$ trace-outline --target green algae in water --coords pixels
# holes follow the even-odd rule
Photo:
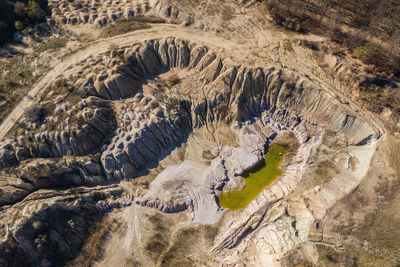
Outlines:
[[[283,160],[284,154],[287,150],[287,147],[279,144],[272,144],[269,148],[266,158],[257,166],[243,176],[245,185],[242,189],[228,192],[222,192],[219,198],[219,203],[221,207],[229,209],[233,211],[243,209],[253,200],[269,185],[277,178],[282,175],[282,171],[279,167]]]

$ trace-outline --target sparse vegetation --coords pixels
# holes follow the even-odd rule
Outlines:
[[[356,59],[357,58],[366,63],[373,63],[375,57],[376,58],[377,57],[378,47],[375,45],[371,43],[367,43],[367,44],[360,46],[356,47],[353,51],[353,55]]]
[[[317,185],[323,185],[327,183],[331,180],[333,176],[332,172],[333,172],[335,167],[332,161],[328,160],[324,160],[317,163],[317,166],[315,171],[314,182]]]
[[[175,110],[179,110],[180,104],[181,106],[181,102],[178,98],[174,97],[172,97],[168,99],[167,107],[167,111],[170,112]]]
[[[66,38],[52,38],[54,39],[49,39],[46,43],[38,48],[35,52],[38,54],[42,53],[49,50],[54,50],[59,49],[66,46],[68,39]]]
[[[133,31],[144,29],[147,29],[151,27],[150,23],[165,23],[165,20],[155,17],[146,17],[141,16],[137,17],[133,18],[135,19],[127,20],[123,19],[118,21],[114,24],[111,25],[106,28],[100,33],[100,37],[107,38],[105,37],[110,37],[127,33]]]
[[[188,228],[184,228],[180,230],[177,234],[173,244],[164,255],[162,259],[162,266],[193,266],[195,263],[194,259],[189,255],[189,251],[198,243],[200,236],[200,231],[198,228],[190,227]]]
[[[171,75],[164,81],[165,87],[166,85],[169,89],[170,88],[178,84],[179,82],[180,84],[180,80],[179,77],[175,74]]]
[[[45,115],[45,110],[42,106],[38,105],[33,105],[29,107],[24,111],[24,118],[30,122],[36,122],[43,118]]]
[[[400,31],[397,30],[400,25],[400,17],[392,15],[400,13],[400,3],[397,1],[367,1],[358,0],[354,1],[328,0],[307,1],[303,0],[260,0],[264,5],[268,6],[269,13],[278,24],[288,29],[302,33],[309,32],[328,36],[331,40],[344,46],[357,58],[368,64],[372,64],[376,66],[378,70],[385,73],[389,76],[395,75],[400,76],[400,55],[399,51],[400,39]]]
[[[97,260],[102,257],[103,253],[104,244],[109,233],[111,231],[117,227],[118,223],[106,218],[99,222],[95,225],[91,231],[91,233],[76,258],[67,263],[66,266],[73,266],[88,267],[92,266],[93,262]],[[68,223],[71,228],[71,219]]]

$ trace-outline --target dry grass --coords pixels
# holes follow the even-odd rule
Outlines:
[[[123,34],[130,32],[139,30],[143,29],[147,29],[151,27],[150,23],[165,23],[165,20],[157,17],[148,17],[140,16],[138,17],[133,18],[135,19],[128,20],[122,19],[124,20],[119,20],[114,24],[113,24],[102,30],[101,34],[100,32],[100,37],[106,38]]]
[[[314,181],[315,185],[322,185],[328,183],[333,177],[333,173],[332,173],[335,169],[335,167],[332,161],[330,160],[324,160],[317,163],[317,166],[315,170]]]
[[[88,267],[92,266],[93,262],[101,258],[103,254],[103,247],[106,240],[107,234],[113,229],[114,229],[117,224],[118,223],[114,221],[110,222],[107,218],[97,223],[97,224],[92,231],[92,233],[86,241],[84,245],[76,258],[65,264],[65,266],[71,266]]]
[[[176,85],[180,83],[180,78],[175,74],[170,75],[164,82],[164,85],[168,87],[169,88],[171,88]]]
[[[52,38],[54,39],[49,39],[45,44],[36,49],[35,54],[37,55],[44,52],[49,50],[52,51],[65,47],[68,41],[68,39],[66,38]]]
[[[171,222],[161,215],[157,213],[148,216],[149,223],[152,225],[153,230],[152,235],[147,242],[144,247],[146,251],[155,262],[168,247],[169,245],[169,238]]]
[[[202,255],[201,251],[205,249],[200,246],[203,244],[206,246],[211,246],[215,238],[218,233],[218,226],[202,226],[200,227],[188,227],[180,229],[174,238],[172,245],[168,249],[163,255],[161,259],[161,266],[204,266],[204,263],[207,262],[207,255]]]
[[[31,62],[32,58],[25,58],[21,56],[15,56],[11,58],[0,62],[0,122],[8,113],[14,106],[24,95],[31,85],[36,81],[38,77],[32,74],[33,70],[31,66]]]

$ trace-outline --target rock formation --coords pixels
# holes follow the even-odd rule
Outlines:
[[[1,187],[0,206],[0,222],[4,230],[1,253],[6,265],[12,263],[17,264],[56,265],[74,257],[89,234],[88,230],[107,212],[130,205],[139,205],[168,213],[187,212],[192,221],[199,224],[213,224],[221,220],[222,225],[210,252],[221,256],[227,264],[248,260],[260,264],[276,264],[280,257],[298,244],[308,239],[312,223],[323,215],[334,202],[354,189],[365,174],[362,170],[365,164],[339,172],[325,187],[293,192],[318,158],[316,152],[324,135],[329,131],[342,138],[347,147],[345,161],[351,157],[368,163],[374,152],[374,145],[381,135],[381,129],[315,83],[292,70],[265,66],[249,66],[239,63],[235,58],[223,57],[207,46],[186,40],[167,38],[151,40],[87,58],[80,62],[80,75],[69,77],[78,98],[68,99],[67,94],[56,99],[57,106],[43,121],[21,124],[23,134],[4,141],[0,148]],[[229,188],[234,180],[262,160],[270,143],[292,132],[299,145],[283,176],[264,191],[244,210],[234,213],[225,212],[218,204],[217,198],[223,188]],[[148,187],[138,193],[121,185],[123,180],[132,181],[155,170],[159,171]],[[166,167],[157,165],[172,158],[184,145],[186,149],[182,160]],[[251,242],[254,242],[256,252],[252,259],[241,258]],[[221,129],[229,129],[227,141],[223,144],[218,134]],[[201,146],[206,143],[211,149],[196,150],[189,139]],[[10,258],[16,253],[26,255],[25,260]],[[201,158],[197,154],[203,153],[204,163],[189,159]],[[351,177],[351,181],[342,187],[344,177]],[[202,140],[198,136],[201,131],[208,132]],[[296,195],[291,200],[286,199],[290,193]],[[232,248],[238,253],[229,255]],[[124,193],[134,195],[126,199]]]

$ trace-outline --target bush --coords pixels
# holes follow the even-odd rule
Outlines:
[[[166,85],[169,89],[170,88],[178,84],[179,82],[180,84],[180,80],[178,76],[174,74],[170,76],[165,80],[165,87]]]
[[[367,44],[357,47],[353,50],[353,53],[352,53],[355,58],[359,59],[365,63],[370,64],[374,61],[374,57],[376,57],[377,49],[378,48],[374,45],[370,43],[367,43]]]
[[[42,106],[38,105],[33,105],[27,108],[26,109],[24,113],[25,119],[29,121],[30,122],[34,122],[38,121],[44,117],[45,115],[45,110]]]
[[[24,27],[23,22],[22,22],[18,20],[16,21],[15,22],[15,27],[17,31],[20,31],[24,29]]]

